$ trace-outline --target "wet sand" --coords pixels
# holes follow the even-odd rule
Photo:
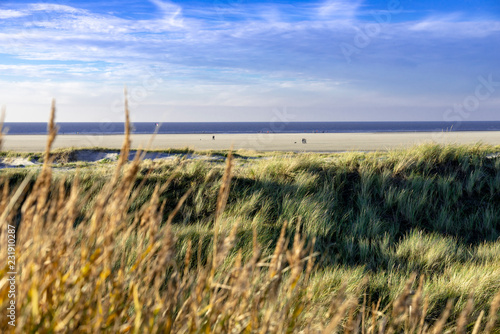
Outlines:
[[[481,132],[427,132],[383,133],[310,133],[288,134],[216,134],[214,141],[211,134],[162,134],[155,137],[150,149],[184,148],[188,147],[197,150],[223,150],[228,149],[233,145],[234,150],[241,149],[263,151],[325,152],[352,151],[376,151],[407,147],[424,143],[457,144],[473,144],[479,142],[494,145],[500,145],[500,131],[485,131]],[[59,135],[54,144],[53,148],[66,148],[70,147],[87,148],[98,147],[114,149],[119,149],[122,145],[123,135]],[[2,150],[7,151],[32,152],[39,152],[44,151],[46,143],[46,135],[8,135],[4,138]],[[132,135],[132,148],[146,147],[152,135]],[[305,144],[301,143],[303,138],[307,140]]]

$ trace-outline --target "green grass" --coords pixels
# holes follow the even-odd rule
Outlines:
[[[240,251],[245,259],[252,256],[252,229],[256,228],[265,255],[270,255],[275,246],[284,223],[288,221],[288,232],[292,237],[299,221],[302,226],[302,233],[308,241],[315,239],[315,251],[319,252],[318,266],[312,277],[313,300],[327,309],[331,292],[339,289],[342,282],[347,282],[347,292],[365,290],[372,301],[381,300],[383,307],[396,298],[413,272],[426,277],[424,292],[429,298],[429,317],[437,317],[443,310],[448,299],[454,298],[453,318],[463,309],[469,295],[474,296],[476,310],[486,309],[495,293],[500,287],[500,159],[486,156],[499,151],[499,147],[481,145],[467,146],[422,145],[408,150],[368,153],[308,154],[283,154],[257,159],[247,159],[259,155],[240,152],[237,156],[228,203],[223,215],[227,234],[233,222],[239,222],[238,238],[230,259]],[[159,195],[159,201],[165,204],[164,221],[180,199],[189,189],[193,190],[174,220],[173,231],[177,238],[177,261],[184,259],[189,239],[195,246],[201,241],[207,250],[212,249],[213,222],[223,169],[223,163],[181,159],[182,169],[176,169],[178,163],[148,161],[142,165],[135,184],[144,184],[129,210],[133,213],[150,200],[156,186],[177,173],[170,187]],[[80,184],[84,193],[92,193],[83,210],[92,208],[92,199],[113,174],[114,164],[106,163],[80,169]],[[28,169],[2,170],[0,175],[11,183],[11,189],[27,176]],[[68,193],[75,176],[74,170],[63,173],[55,173],[55,177],[65,180]],[[64,150],[54,155],[69,156],[75,150]],[[224,156],[228,152],[210,152],[206,154]],[[208,250],[202,257],[206,260],[210,255]],[[129,248],[135,240],[128,240]],[[188,151],[170,153],[194,153]]]

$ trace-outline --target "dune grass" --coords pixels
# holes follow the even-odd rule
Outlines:
[[[117,162],[57,173],[50,166],[56,156],[48,153],[56,134],[53,107],[47,149],[40,170],[18,169],[0,171],[0,238],[6,239],[6,224],[16,226],[17,294],[17,324],[14,330],[4,317],[0,323],[1,332],[38,333],[72,332],[147,333],[286,333],[381,332],[426,333],[457,332],[492,333],[500,330],[497,320],[500,304],[500,159],[489,156],[500,148],[482,145],[464,146],[425,145],[406,150],[369,153],[267,155],[265,159],[247,159],[244,153],[216,152],[227,159],[223,162],[184,160],[169,162],[140,161],[140,152],[132,162],[126,161],[130,151],[128,116],[124,144]],[[6,266],[0,270],[0,307],[5,311],[9,302]],[[8,263],[4,246],[0,253],[0,263]]]

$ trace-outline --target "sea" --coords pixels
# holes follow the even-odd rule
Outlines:
[[[137,122],[132,124],[132,132],[138,134],[150,134],[154,133],[165,134],[196,134],[205,133],[209,134],[252,133],[367,133],[390,132],[403,132],[482,131],[500,131],[500,121],[469,121],[465,122],[290,122],[286,123],[274,122],[172,122],[165,123],[147,122]],[[73,134],[101,135],[122,134],[124,130],[124,123],[104,123],[64,122],[57,124],[59,128],[58,134]],[[47,133],[47,123],[27,122],[9,122],[4,124],[4,129],[10,135],[31,135]]]

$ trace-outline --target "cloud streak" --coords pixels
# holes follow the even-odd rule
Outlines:
[[[364,2],[333,0],[317,2],[298,2],[286,5],[267,3],[216,3],[211,7],[200,7],[188,2],[183,5],[168,1],[150,0],[155,12],[146,19],[141,17],[124,17],[113,13],[83,8],[76,4],[22,4],[0,7],[0,54],[9,55],[12,64],[0,64],[0,71],[10,80],[23,81],[80,82],[95,81],[94,86],[116,87],[153,71],[164,84],[158,89],[175,91],[187,99],[175,103],[245,106],[268,106],[270,100],[277,105],[297,105],[325,110],[338,110],[331,97],[345,96],[352,100],[351,107],[360,110],[359,96],[366,96],[382,106],[398,105],[404,110],[405,101],[410,105],[419,99],[429,99],[437,111],[444,102],[467,92],[469,82],[479,74],[493,73],[500,77],[500,69],[495,56],[500,50],[500,22],[492,18],[466,18],[461,14],[449,13],[399,20],[396,16],[389,22],[378,22]],[[351,62],[347,61],[341,45],[351,45],[357,50],[351,54]],[[181,93],[185,87],[201,93],[198,99],[192,94]],[[317,119],[328,119],[330,114],[325,111],[313,115]],[[212,97],[207,101],[203,92],[208,86]],[[370,26],[378,29],[376,35],[367,30]],[[342,108],[348,108],[347,99],[343,98]],[[166,100],[156,102],[167,105],[173,103]],[[370,42],[361,44],[362,38]],[[239,119],[236,111],[233,119]]]

